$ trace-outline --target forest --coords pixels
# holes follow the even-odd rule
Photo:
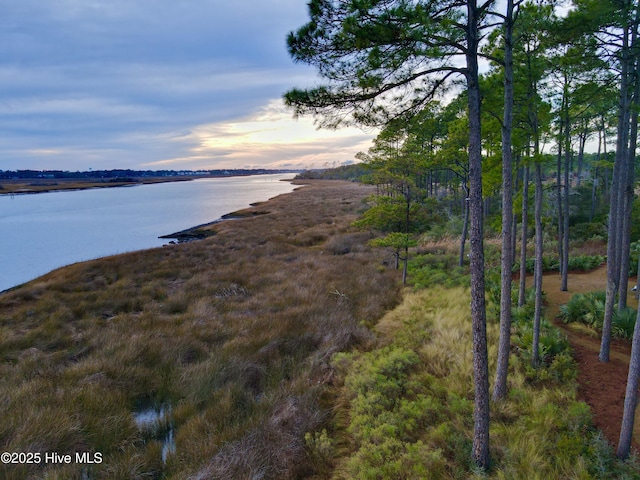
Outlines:
[[[526,304],[525,277],[528,268],[535,272],[531,314],[531,368],[541,365],[541,314],[543,307],[542,272],[552,262],[561,274],[561,290],[568,290],[568,272],[575,267],[574,240],[606,243],[607,284],[602,308],[598,310],[601,339],[599,361],[608,363],[614,320],[637,300],[629,297],[629,275],[637,271],[638,210],[635,200],[640,79],[639,5],[635,0],[526,1],[312,0],[309,4],[309,22],[288,36],[288,49],[294,61],[314,66],[323,83],[310,89],[292,88],[283,98],[296,115],[312,115],[320,127],[333,128],[349,125],[381,128],[370,150],[359,155],[362,164],[339,169],[344,178],[354,175],[377,187],[359,226],[381,233],[375,244],[392,249],[406,281],[410,255],[421,235],[450,219],[459,219],[459,265],[469,263],[472,329],[474,394],[472,459],[478,470],[490,468],[490,405],[499,405],[509,394],[514,309]],[[496,302],[499,306],[499,344],[496,374],[490,391],[486,298],[492,288],[485,264],[487,236],[493,232],[500,237],[500,265]],[[624,411],[616,456],[625,460],[630,454],[640,372],[640,329],[635,321]],[[514,273],[521,281],[512,287]]]

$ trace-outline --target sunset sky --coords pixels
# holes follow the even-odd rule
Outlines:
[[[238,2],[215,0],[0,0],[0,170],[31,169],[81,170],[122,168],[143,169],[289,168],[321,167],[350,161],[358,151],[366,151],[374,134],[356,129],[332,131],[316,130],[310,117],[297,120],[282,106],[281,95],[292,87],[309,87],[319,82],[311,68],[293,63],[286,50],[285,35],[307,22],[306,0],[253,0]]]

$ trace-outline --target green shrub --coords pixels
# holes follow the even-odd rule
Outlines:
[[[419,437],[426,430],[442,421],[443,404],[437,396],[429,395],[430,381],[419,380],[412,378],[421,360],[415,351],[397,346],[391,346],[360,355],[338,354],[333,363],[347,371],[345,385],[350,393],[350,422],[347,429],[356,446],[356,450],[346,463],[348,478],[361,479],[394,479],[398,478],[419,479],[435,475],[437,479],[445,473],[447,464],[441,450],[424,444]]]
[[[327,433],[326,429],[322,429],[322,431],[313,433],[309,432],[305,433],[305,442],[308,452],[310,458],[315,471],[327,475],[330,473],[332,466],[332,460],[335,454],[335,450],[334,443]]]
[[[426,288],[434,286],[440,286],[451,288],[461,286],[465,286],[469,284],[469,276],[467,268],[458,266],[458,256],[450,254],[442,255],[427,254],[423,255],[417,255],[409,260],[408,265],[409,278],[414,287],[418,289]]]
[[[569,257],[569,270],[587,271],[592,270],[598,267],[604,263],[605,257],[598,255],[593,256],[589,255],[578,255]]]
[[[556,328],[552,328],[551,326],[546,326],[542,330],[540,337],[540,355],[543,361],[554,359],[558,355],[569,350],[569,343],[565,335]]]
[[[570,271],[588,271],[598,267],[605,261],[605,257],[598,255],[580,255],[570,257],[568,266]],[[556,271],[560,271],[560,266],[558,256],[543,256],[543,272]],[[534,272],[535,258],[528,258],[526,262],[526,270],[529,274]],[[520,270],[520,262],[515,262],[512,270],[514,273]]]
[[[463,217],[459,216],[451,216],[446,222],[433,224],[429,230],[425,235],[425,239],[433,241],[438,241],[460,237],[463,229]]]
[[[568,303],[560,306],[560,311],[562,322],[565,323],[579,322],[597,328],[601,328],[604,315],[604,311],[606,292],[589,292],[591,293],[573,295]]]
[[[607,230],[605,225],[601,222],[586,222],[573,225],[569,230],[569,236],[571,240],[587,240],[596,237],[607,238]]]
[[[574,381],[577,377],[577,365],[571,353],[567,350],[559,353],[554,357],[549,367],[552,376],[557,380],[564,383]]]
[[[573,295],[568,303],[560,306],[561,319],[563,323],[579,322],[597,329],[601,329],[604,316],[604,312],[606,297],[606,292],[600,291]],[[612,322],[612,334],[614,338],[632,338],[636,320],[637,313],[634,309],[627,307],[620,311],[614,310]]]
[[[446,462],[440,449],[432,450],[421,442],[407,443],[392,437],[387,437],[378,443],[366,442],[351,459],[347,462],[347,470],[350,478],[361,480],[394,480],[400,478],[410,480],[419,480],[427,478],[442,478],[446,471]]]
[[[569,343],[560,331],[543,322],[541,329],[539,340],[539,354],[541,362],[548,365],[552,364],[556,356],[566,351],[569,347]],[[513,344],[517,347],[519,352],[522,357],[529,361],[531,357],[533,342],[533,330],[531,325],[520,325],[516,330],[513,339]]]
[[[612,322],[612,335],[614,338],[627,339],[632,338],[635,326],[637,315],[637,310],[627,307],[623,309],[614,311],[614,314]]]

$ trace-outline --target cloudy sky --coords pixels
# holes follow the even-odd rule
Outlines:
[[[317,82],[313,69],[293,63],[286,52],[285,34],[307,22],[306,0],[249,0],[234,2],[227,0],[0,0],[0,170],[47,169],[80,170],[122,168],[145,169],[185,169],[325,166],[352,160],[356,153],[367,149],[372,136],[357,129],[317,131],[311,118],[296,120],[282,107],[281,95],[292,87],[312,86]]]

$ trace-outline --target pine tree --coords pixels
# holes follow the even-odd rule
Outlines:
[[[480,6],[475,0],[463,2],[453,0],[435,1],[375,0],[362,1],[312,0],[309,5],[311,21],[288,37],[289,51],[294,60],[314,65],[328,84],[308,90],[293,89],[285,95],[285,101],[297,115],[314,114],[324,126],[335,127],[347,123],[378,125],[400,114],[415,114],[449,85],[453,78],[463,76],[467,89],[469,128],[469,143],[468,147],[469,179],[471,300],[475,394],[473,460],[481,469],[489,467],[489,393],[484,270],[481,123],[478,53],[483,28],[490,28],[487,22],[488,9],[494,1],[488,0]],[[455,61],[459,58],[464,60],[462,65]]]

